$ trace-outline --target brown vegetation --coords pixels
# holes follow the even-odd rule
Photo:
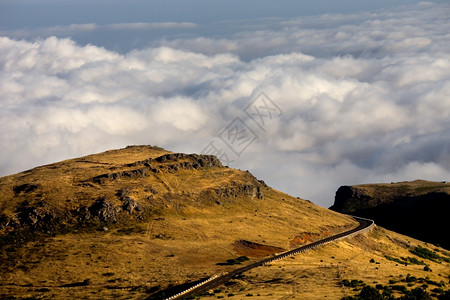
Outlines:
[[[0,296],[11,295],[19,297],[50,297],[63,298],[69,295],[76,298],[91,297],[141,298],[173,285],[196,280],[233,269],[236,266],[219,264],[238,256],[234,243],[239,240],[246,240],[253,244],[268,245],[277,249],[289,249],[291,239],[303,232],[323,232],[357,225],[349,218],[272,189],[247,172],[224,167],[214,157],[171,153],[161,148],[146,146],[135,146],[51,164],[0,179],[0,237],[2,241],[0,252]]]

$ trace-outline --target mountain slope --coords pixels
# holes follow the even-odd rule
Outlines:
[[[450,210],[450,184],[445,182],[434,182],[419,180],[411,182],[403,182],[388,184],[370,184],[354,186],[346,186],[340,187],[336,193],[335,202],[331,209],[339,212],[352,214],[373,219],[379,225],[392,230],[421,240],[440,245],[450,250],[450,236],[446,233],[446,229],[450,227],[450,220],[447,215]]]
[[[0,178],[0,263],[1,267],[0,296],[11,295],[19,297],[51,297],[62,298],[66,296],[102,298],[106,297],[141,298],[173,285],[196,280],[233,269],[226,261],[244,255],[252,261],[259,257],[284,250],[357,226],[352,219],[272,189],[248,172],[225,167],[213,156],[173,153],[157,147],[145,146],[132,146],[40,167],[17,174]]]
[[[450,269],[450,252],[444,250],[411,238],[390,231],[380,227],[376,227],[371,232],[326,245],[293,257],[278,261],[266,266],[253,270],[200,298],[206,300],[232,295],[236,299],[342,299],[349,296],[354,297],[362,292],[363,288],[370,286],[386,296],[386,298],[361,298],[363,299],[431,299],[429,298],[401,298],[410,294],[412,290],[419,289],[424,290],[435,299],[449,289]],[[445,260],[435,261],[418,256],[412,253],[418,247],[429,250]]]

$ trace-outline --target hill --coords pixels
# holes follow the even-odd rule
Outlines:
[[[450,226],[450,220],[447,215],[450,210],[450,183],[444,182],[434,182],[421,180],[417,180],[412,182],[403,182],[387,184],[369,184],[354,186],[341,186],[336,193],[335,202],[331,209],[339,212],[352,214],[373,219],[377,224],[386,228],[421,240],[440,245],[450,250],[450,236],[445,232]]]
[[[150,146],[133,146],[38,167],[18,174],[0,178],[0,299],[63,299],[72,298],[95,299],[161,299],[181,285],[229,271],[260,259],[355,227],[357,223],[349,217],[315,205],[309,201],[293,197],[271,188],[248,172],[225,167],[213,156],[177,153]],[[358,294],[367,285],[398,297],[415,288],[420,288],[435,296],[442,295],[447,290],[450,273],[450,253],[438,247],[377,227],[373,231],[321,247],[253,270],[201,296],[202,299],[230,298],[241,299],[260,295],[260,299],[324,299],[337,299]]]
[[[235,268],[229,262],[240,256],[249,257],[250,261],[348,229],[357,225],[351,218],[317,206],[310,202],[290,196],[269,187],[248,172],[224,167],[214,156],[174,153],[152,146],[133,146],[43,166],[17,174],[0,178],[0,296],[12,295],[16,297],[50,297],[63,298],[69,294],[76,298],[91,297],[141,298],[172,286],[214,275]]]

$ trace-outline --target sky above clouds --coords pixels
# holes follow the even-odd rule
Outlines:
[[[40,1],[0,1],[0,177],[50,162],[134,144],[150,144],[181,152],[215,153],[230,167],[247,169],[273,187],[327,207],[333,203],[335,190],[341,185],[421,179],[450,180],[450,3],[443,1],[321,1],[311,4],[301,1],[235,1],[107,1]]]

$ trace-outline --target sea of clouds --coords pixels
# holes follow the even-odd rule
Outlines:
[[[215,142],[228,157],[230,166],[250,171],[273,187],[328,207],[332,204],[334,193],[340,185],[421,179],[450,180],[450,4],[425,2],[397,9],[346,15],[326,15],[288,19],[277,18],[254,21],[221,23],[221,27],[230,27],[228,34],[155,40],[145,47],[121,53],[92,44],[82,45],[69,38],[48,36],[40,29],[41,38],[20,39],[20,32],[2,33],[0,46],[0,175],[7,175],[50,162],[134,144],[151,144],[182,152],[204,152],[209,142]],[[105,30],[140,30],[171,27],[197,27],[191,23],[143,24],[145,23],[103,25],[81,24],[58,28],[49,28],[47,33]],[[236,117],[255,134],[256,139],[237,155],[218,137]],[[263,92],[281,110],[261,128],[244,110]]]

